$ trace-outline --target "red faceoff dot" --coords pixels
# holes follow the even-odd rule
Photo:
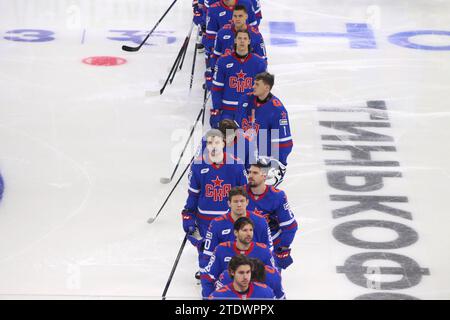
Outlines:
[[[97,56],[93,57],[83,58],[82,62],[89,65],[98,66],[116,66],[125,64],[128,61],[124,59],[119,57],[103,56]]]

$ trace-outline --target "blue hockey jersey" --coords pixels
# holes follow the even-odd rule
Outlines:
[[[258,196],[258,198],[253,194],[249,185],[245,186],[249,197],[249,203],[247,210],[251,211],[256,214],[266,217],[270,227],[273,244],[275,248],[280,247],[290,247],[291,244],[295,236],[298,226],[293,213],[290,208],[285,192],[282,191],[271,186],[266,186],[266,189],[264,193]]]
[[[223,56],[218,59],[214,75],[212,90],[211,92],[212,96],[213,109],[220,109],[235,114],[242,96],[251,91],[254,83],[254,79],[257,74],[266,71],[267,65],[264,59],[255,54],[250,53],[245,59],[239,58],[234,51],[232,54]]]
[[[257,23],[258,27],[262,18],[262,13],[260,0],[250,0],[250,2],[252,6],[252,8],[255,13]],[[221,0],[202,0],[207,7],[209,8],[209,6],[220,1]]]
[[[271,299],[275,299],[275,295],[273,291],[270,287],[265,284],[260,283],[256,282],[251,282],[248,291],[244,294],[237,292],[234,288],[232,284],[230,284],[222,288],[220,288],[213,292],[207,299],[214,300],[242,300]]]
[[[221,243],[230,241],[235,242],[235,237],[233,227],[235,222],[230,211],[228,213],[211,221],[206,235],[204,249],[203,253],[207,256],[212,256],[216,247]],[[253,213],[247,212],[246,217],[251,219],[255,225],[253,238],[255,242],[266,244],[270,248],[272,248],[272,241],[269,227],[265,217]]]
[[[257,155],[257,147],[256,140],[252,140],[247,137],[241,129],[235,130],[236,136],[233,143],[225,146],[225,152],[234,156],[234,159],[238,159],[243,162],[246,169],[249,169],[250,165],[256,163]],[[206,147],[206,140],[203,136],[201,145],[196,152],[196,156],[200,156],[205,151]]]
[[[203,156],[195,160],[191,167],[188,178],[189,180],[188,193],[189,193],[185,208],[192,214],[196,213],[197,218],[203,220],[208,223],[213,219],[228,212],[228,193],[233,187],[245,185],[247,181],[245,166],[231,155],[224,153],[224,159],[223,163],[219,165],[212,163],[208,158]],[[233,158],[232,163],[227,163],[227,157]]]
[[[215,39],[220,29],[227,24],[231,23],[234,7],[229,7],[225,5],[223,1],[219,1],[213,4],[210,3],[207,11],[206,24],[206,34],[203,39],[203,43],[205,47],[206,53],[212,53],[212,49],[214,46]],[[247,21],[249,25],[256,26],[257,22],[254,10],[252,4],[247,0],[238,0],[237,3],[238,5],[242,5],[246,7],[248,13],[248,17]]]
[[[227,269],[229,261],[237,254],[242,254],[254,258],[260,259],[265,265],[269,265],[275,268],[275,262],[271,252],[267,245],[261,243],[253,242],[248,250],[244,251],[238,249],[235,242],[226,242],[220,244],[216,248],[213,255],[212,255],[208,264],[201,272],[202,294],[203,297],[208,297],[214,290],[215,283],[218,279],[221,273]]]
[[[214,69],[218,58],[223,55],[227,54],[231,54],[234,48],[234,43],[236,30],[234,24],[227,24],[221,29],[219,31],[215,40],[214,49],[211,55],[210,62],[210,66],[213,71]],[[261,57],[267,61],[266,50],[263,37],[257,28],[248,25],[246,29],[250,32],[252,52],[257,54]]]
[[[276,299],[286,299],[285,293],[283,288],[282,283],[281,273],[275,268],[266,265],[265,268],[266,278],[264,284],[268,285],[274,292]],[[216,290],[220,288],[233,282],[229,273],[227,269],[219,276],[219,280],[216,283]]]
[[[257,135],[257,143],[259,156],[270,156],[278,160],[285,165],[287,165],[287,159],[293,147],[293,143],[287,110],[278,98],[270,94],[268,101],[264,103],[259,103],[256,96],[251,94],[247,94],[240,97],[239,106],[236,117],[238,122],[244,131],[254,131]],[[252,118],[252,110],[255,110],[255,119]]]

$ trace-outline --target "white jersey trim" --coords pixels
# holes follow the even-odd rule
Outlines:
[[[227,213],[229,211],[213,211],[201,210],[199,207],[198,209],[199,213],[206,215],[222,215]]]
[[[292,224],[295,220],[295,218],[294,218],[290,220],[279,224],[280,227],[282,227]]]
[[[283,142],[287,141],[292,140],[292,137],[290,136],[287,137],[279,139],[272,139],[272,142]]]
[[[236,105],[236,107],[239,103],[238,101],[234,101],[222,100],[223,103],[231,105]]]
[[[217,86],[223,87],[224,85],[224,83],[216,82],[218,81],[213,80],[213,84]]]

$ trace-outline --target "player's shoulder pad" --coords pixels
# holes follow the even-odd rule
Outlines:
[[[221,216],[217,217],[211,221],[217,222],[220,222],[226,220],[226,216],[224,215],[225,216]]]
[[[282,194],[285,193],[281,190],[276,188],[277,187],[271,186],[270,187],[271,192],[278,194]]]
[[[256,245],[257,246],[261,248],[266,249],[268,248],[266,244],[262,243],[260,243],[257,242],[255,243]]]
[[[277,271],[276,269],[270,266],[266,265],[263,267],[265,267],[265,271],[271,274],[275,274]]]
[[[265,63],[265,59],[256,53],[252,52],[251,54],[259,59],[264,61]]]
[[[224,293],[228,291],[229,291],[229,290],[228,286],[223,286],[225,287],[222,287],[216,290],[216,291],[220,293]]]
[[[253,26],[250,26],[250,32],[254,33],[258,35],[260,34],[260,33],[259,29]]]
[[[210,10],[212,8],[216,8],[221,6],[221,2],[219,1],[215,3],[211,5],[210,6]]]
[[[263,288],[267,288],[268,286],[265,284],[258,282],[253,282],[253,284],[259,287]]]
[[[219,247],[231,247],[231,243],[229,240],[228,242],[224,242],[219,244]]]
[[[231,30],[232,28],[232,24],[226,24],[221,28],[224,30]]]
[[[267,219],[262,215],[258,213],[254,213],[254,211],[252,214],[257,217],[265,220]]]

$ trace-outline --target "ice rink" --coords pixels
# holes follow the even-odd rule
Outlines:
[[[179,0],[140,52],[131,53],[120,50],[123,44],[137,45],[170,5],[171,0],[1,0],[0,5],[0,173],[5,185],[0,206],[0,298],[133,298],[160,299],[183,237],[180,214],[187,196],[187,177],[183,179],[160,216],[152,225],[145,222],[155,214],[174,184],[162,185],[159,178],[170,175],[186,137],[202,105],[203,57],[198,57],[193,91],[188,91],[195,35],[186,54],[185,66],[162,96],[147,96],[146,92],[159,90],[189,30],[192,17],[190,0]],[[285,180],[280,188],[285,190],[300,227],[292,247],[294,264],[282,273],[287,299],[450,299],[450,150],[450,1],[441,0],[261,0],[264,17],[260,29],[267,44],[269,71],[277,76],[273,93],[283,101],[289,113],[294,142]],[[200,289],[193,276],[196,270],[196,252],[192,246],[186,246],[167,295],[169,299],[200,299]],[[86,63],[108,55],[125,64],[114,66],[94,66]],[[189,161],[187,154],[176,179]]]

